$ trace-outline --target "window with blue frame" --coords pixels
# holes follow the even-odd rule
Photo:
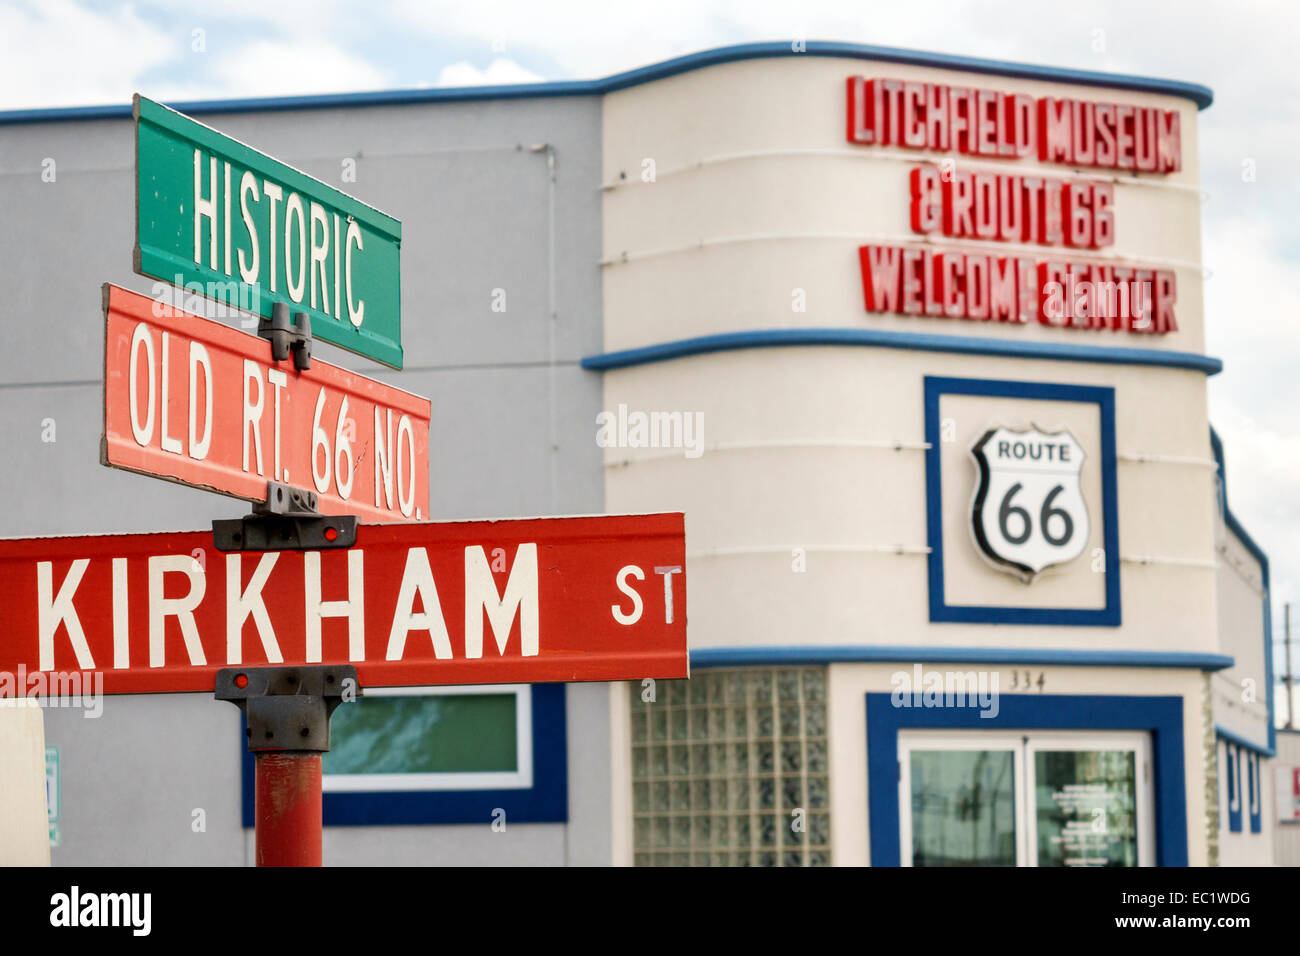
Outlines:
[[[471,685],[439,688],[374,688],[352,705],[339,706],[331,720],[331,750],[323,755],[323,789],[326,793],[403,790],[477,790],[531,787],[533,778],[531,744],[531,689],[530,685],[477,687]]]
[[[1235,833],[1242,833],[1242,810],[1240,788],[1240,772],[1238,748],[1229,742],[1225,741],[1226,771],[1228,814],[1229,831]]]
[[[331,718],[331,750],[322,756],[324,825],[372,825],[490,823],[502,814],[510,822],[567,822],[565,691],[563,684],[485,685],[367,689],[359,699],[340,705]],[[243,773],[243,817],[245,827],[253,826],[253,756],[247,755]]]

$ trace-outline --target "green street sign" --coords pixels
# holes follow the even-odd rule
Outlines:
[[[402,367],[399,263],[401,223],[333,187],[304,174],[186,116],[137,94],[133,103],[136,132],[136,220],[135,271],[238,310],[270,318],[273,303],[286,302],[292,312],[308,312],[313,336],[397,369]]]

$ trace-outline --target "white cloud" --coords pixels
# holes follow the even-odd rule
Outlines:
[[[251,18],[259,5],[247,0],[228,10],[225,2],[194,9],[192,21],[164,30],[142,18],[130,4],[99,11],[67,0],[53,0],[43,3],[0,6],[0,35],[5,38],[5,55],[0,58],[0,109],[128,102],[136,90],[164,99],[289,95],[378,89],[398,85],[388,70],[352,53],[321,35],[328,32],[323,10],[307,17],[308,11],[298,10],[308,28],[292,30],[290,38],[278,39],[277,22],[289,28],[293,9],[264,4],[263,28],[247,31],[257,37],[230,48],[219,40],[213,26],[216,17]],[[204,48],[195,50],[193,30],[204,30]]]
[[[21,2],[0,7],[0,36],[4,37],[3,53],[0,57],[0,109],[128,102],[140,76],[155,68],[180,60],[188,50],[189,37],[162,32],[139,18],[132,7],[123,7],[112,13],[89,10],[67,0],[50,0],[39,4]]]
[[[391,87],[394,81],[387,71],[329,43],[317,41],[308,47],[292,41],[260,39],[249,42],[229,53],[220,54],[213,64],[213,83],[209,88],[210,95],[250,96],[282,95],[371,90]]]
[[[492,61],[486,69],[480,69],[466,60],[446,66],[441,70],[436,85],[441,86],[459,86],[500,85],[539,82],[544,79],[535,73],[506,58],[497,58]]]
[[[862,42],[901,42],[896,38],[921,39],[933,34],[934,23],[912,11],[913,4],[847,4],[840,0],[810,0],[796,5],[785,2],[659,0],[653,3],[611,3],[606,0],[552,0],[546,3],[479,0],[473,3],[419,0],[399,0],[390,8],[395,19],[442,41],[459,40],[471,51],[525,58],[528,54],[557,64],[563,73],[550,79],[598,77],[706,48],[759,39],[838,39]],[[957,15],[950,7],[943,16],[950,21]]]
[[[1285,600],[1300,600],[1300,557],[1293,544],[1300,539],[1300,426],[1293,411],[1300,406],[1300,376],[1295,369],[1300,352],[1300,293],[1298,268],[1283,258],[1281,232],[1267,217],[1223,214],[1206,228],[1205,259],[1214,272],[1206,282],[1207,352],[1224,359],[1224,371],[1209,381],[1210,418],[1224,441],[1230,507],[1270,557],[1276,608]]]

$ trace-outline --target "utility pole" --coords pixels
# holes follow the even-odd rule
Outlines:
[[[1284,684],[1286,689],[1287,703],[1287,720],[1286,727],[1289,731],[1294,729],[1294,717],[1293,678],[1291,654],[1291,603],[1287,602],[1284,606],[1284,643],[1285,669]]]

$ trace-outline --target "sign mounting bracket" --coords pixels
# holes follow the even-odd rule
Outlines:
[[[272,357],[275,362],[287,360],[292,352],[295,369],[301,371],[310,369],[313,340],[309,313],[301,311],[295,313],[291,324],[289,306],[278,302],[273,305],[271,318],[262,317],[259,321],[258,335],[271,343]]]
[[[355,665],[267,666],[222,668],[216,675],[214,698],[236,704],[244,713],[248,723],[246,734],[250,753],[283,751],[324,753],[329,750],[329,717],[347,693],[361,697]]]
[[[356,515],[328,516],[319,513],[317,495],[313,492],[268,480],[266,501],[253,504],[253,513],[237,519],[218,519],[213,521],[214,548],[221,552],[250,551],[317,550],[352,547],[355,543],[357,534],[357,519]]]

